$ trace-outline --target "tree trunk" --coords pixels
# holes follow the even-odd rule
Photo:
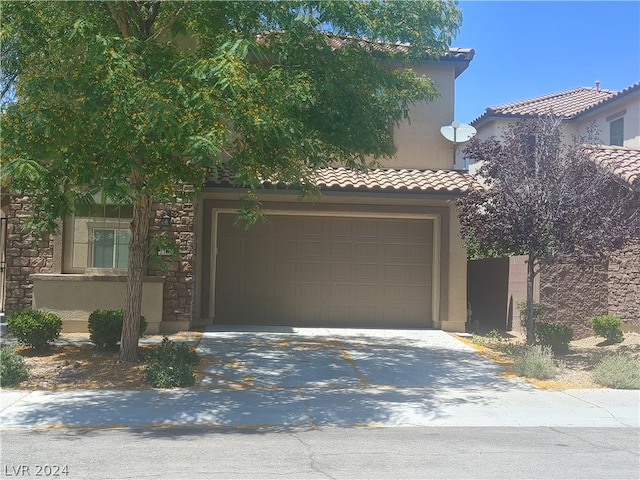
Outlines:
[[[138,345],[142,298],[143,281],[145,273],[151,211],[149,197],[145,194],[141,194],[134,205],[133,210],[133,218],[131,224],[131,236],[129,248],[126,293],[123,325],[119,358],[121,362],[135,362],[138,358]]]
[[[527,267],[527,344],[531,344],[535,343],[535,330],[534,307],[534,281],[536,273],[534,269],[535,265],[535,258],[530,254],[528,258]]]

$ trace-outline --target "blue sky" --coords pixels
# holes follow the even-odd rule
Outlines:
[[[463,13],[463,23],[459,34],[453,42],[452,46],[473,48],[476,54],[468,69],[456,80],[456,107],[455,120],[467,123],[483,113],[487,107],[502,104],[581,86],[594,86],[597,79],[603,89],[621,90],[640,80],[640,1],[622,2],[590,1],[549,1],[535,2],[513,1],[462,1],[458,4]]]

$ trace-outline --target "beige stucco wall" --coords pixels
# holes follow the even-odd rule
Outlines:
[[[479,140],[485,140],[491,137],[501,138],[503,133],[503,129],[509,124],[509,120],[505,119],[492,119],[478,127],[477,128],[477,133],[475,138]]]
[[[442,311],[440,327],[444,330],[449,331],[464,332],[467,315],[467,252],[465,243],[459,234],[460,230],[460,224],[458,218],[458,210],[454,203],[451,202],[449,212],[449,250],[445,256],[443,251],[442,260],[448,262],[448,294],[446,314]]]
[[[124,305],[126,278],[117,276],[107,276],[35,274],[30,276],[33,283],[33,308],[48,310],[60,315],[63,320],[63,332],[88,332],[88,318],[91,312],[97,309],[122,309]],[[148,322],[147,334],[154,334],[159,332],[163,306],[163,278],[147,278],[143,286],[142,314]]]
[[[640,148],[640,91],[624,96],[619,100],[606,105],[605,107],[598,109],[593,113],[580,118],[576,123],[576,131],[581,135],[585,135],[587,127],[594,121],[600,132],[600,143],[605,144],[610,144],[610,121],[623,117],[624,119],[624,146],[631,148]],[[616,117],[607,122],[607,117]],[[621,112],[625,112],[624,115],[618,116]]]
[[[404,122],[394,132],[394,142],[397,150],[394,158],[383,162],[383,166],[391,168],[446,169],[453,169],[453,145],[441,135],[440,128],[445,125],[450,125],[453,120],[454,108],[454,65],[428,65],[418,66],[413,69],[419,74],[427,76],[436,82],[439,98],[432,102],[421,102],[411,106],[410,119]]]

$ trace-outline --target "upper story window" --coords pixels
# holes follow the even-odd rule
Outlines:
[[[624,118],[622,117],[610,122],[610,145],[623,146],[624,142]]]
[[[64,260],[65,272],[72,273],[83,273],[90,269],[98,269],[104,272],[125,273],[127,268],[130,237],[130,224],[132,216],[132,208],[112,205],[98,205],[80,212],[66,221],[65,226],[65,241]]]

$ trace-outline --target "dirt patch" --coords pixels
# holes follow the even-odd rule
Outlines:
[[[592,388],[604,388],[592,381],[592,372],[595,366],[605,353],[623,353],[633,358],[640,359],[640,333],[625,333],[624,339],[621,343],[611,344],[604,342],[601,337],[590,337],[570,342],[569,351],[565,354],[557,356],[558,364],[558,373],[555,379],[550,380],[524,379],[541,388],[555,389]],[[516,377],[512,367],[514,360],[514,356],[504,352],[507,346],[513,347],[525,344],[525,338],[518,336],[508,336],[499,340],[491,339],[486,339],[485,345],[478,345],[467,338],[462,338],[463,341],[501,365],[507,377]]]
[[[61,334],[55,346],[43,353],[24,346],[16,346],[15,351],[23,357],[29,373],[29,378],[13,388],[28,390],[102,389],[116,389],[139,390],[152,388],[144,380],[144,359],[154,346],[162,340],[163,336],[157,335],[146,336],[141,339],[139,347],[139,362],[134,364],[123,364],[118,361],[118,352],[99,349],[89,342],[89,334]],[[202,336],[202,332],[182,332],[166,336],[170,339],[179,342],[197,343]]]

